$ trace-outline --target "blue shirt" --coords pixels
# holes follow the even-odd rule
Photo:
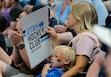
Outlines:
[[[47,72],[46,77],[61,77],[62,73],[63,75],[64,73],[61,69],[57,68],[52,68]],[[41,73],[40,75],[36,76],[37,77],[42,77]]]
[[[67,20],[67,16],[69,15],[70,9],[70,4],[67,5],[62,15],[60,14],[62,7],[63,3],[62,3],[58,5],[56,9],[56,14],[60,19],[63,23],[64,20]]]
[[[9,27],[10,25],[10,8],[7,8],[4,12],[0,12],[0,14],[2,14],[7,20],[7,26],[5,27]]]
[[[105,27],[105,22],[107,15],[108,17],[108,12],[102,1],[103,0],[76,0],[77,2],[80,1],[88,2],[92,4],[95,8],[98,14],[98,20],[99,18],[98,23],[100,25],[104,25]]]
[[[36,0],[35,5],[38,5],[42,3],[38,0]]]

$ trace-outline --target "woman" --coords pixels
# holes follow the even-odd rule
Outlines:
[[[88,2],[92,4],[92,6],[93,4],[98,14],[98,24],[104,26],[105,26],[105,22],[107,15],[108,17],[108,12],[105,6],[104,7],[104,2],[103,4],[102,0],[75,0],[76,2],[83,1],[84,2]],[[98,7],[98,5],[99,5],[99,6]]]
[[[68,23],[67,27],[74,30],[77,34],[77,36],[76,36],[69,42],[69,46],[70,46],[76,50],[76,61],[75,66],[74,66],[64,74],[63,73],[62,77],[70,77],[74,76],[79,72],[84,71],[86,66],[88,65],[86,64],[91,64],[95,58],[97,54],[100,50],[99,45],[99,41],[95,35],[92,31],[92,28],[91,28],[93,25],[98,23],[98,18],[97,13],[94,7],[90,3],[84,2],[76,2],[72,4],[71,7],[70,13],[68,17]],[[51,38],[53,43],[52,42],[53,47],[59,45],[60,43],[56,33],[54,29],[49,27],[47,31],[46,32],[50,34]],[[67,36],[66,38],[68,38]]]

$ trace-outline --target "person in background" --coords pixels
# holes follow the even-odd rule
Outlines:
[[[104,2],[103,4],[102,0],[75,0],[75,2],[83,1],[84,2],[88,2],[92,4],[95,8],[97,12],[98,16],[98,25],[105,26],[105,22],[107,15],[108,17],[108,12],[105,6],[104,7]],[[99,7],[98,5],[99,3]]]
[[[107,1],[105,1],[103,2],[106,8],[109,13],[111,12],[111,1],[109,0]]]
[[[30,1],[32,0],[19,0],[19,2],[23,7],[28,4],[30,4]]]
[[[5,29],[4,32],[10,25],[10,12],[11,8],[7,7],[9,8],[5,7],[5,0],[0,0],[0,14],[2,14],[7,20],[7,26],[6,24]],[[12,49],[12,45],[10,41],[7,37],[8,36],[4,36],[5,41],[6,45],[6,51],[8,55],[9,53],[9,55],[13,52],[11,51]]]
[[[4,16],[0,14],[0,47],[4,49],[5,52],[6,50],[6,48],[5,39],[2,33],[5,29],[7,25],[7,21],[5,17]]]
[[[36,0],[35,5],[37,5],[41,4],[41,0]]]
[[[65,23],[65,20],[67,20],[67,16],[69,15],[70,8],[70,4],[68,0],[63,0],[63,2],[59,4],[56,8],[56,9],[55,13],[58,18],[63,22]]]
[[[3,35],[7,35],[9,30],[14,30],[16,26],[16,20],[19,16],[19,14],[23,12],[24,9],[23,8],[19,3],[19,0],[6,0],[4,1],[5,5],[6,8],[10,7],[11,8],[10,13],[10,25],[4,32],[3,30]]]
[[[6,8],[5,5],[5,1],[4,0],[0,0],[0,13],[1,15],[2,13],[3,17],[4,15],[7,20],[7,24],[6,28],[8,28],[10,25],[10,8]]]
[[[103,69],[105,73],[105,75],[101,77],[111,77],[111,67],[110,69],[111,61],[111,39],[110,41],[111,37],[111,32],[110,34],[111,29],[105,27],[97,26],[98,25],[94,26],[93,30],[94,32],[102,42],[106,45],[107,45],[108,49],[109,47],[108,52],[102,54],[97,57],[90,67],[87,73],[86,77],[99,77],[99,73],[102,65],[103,65],[104,69]],[[101,35],[102,34],[104,35]]]
[[[88,2],[92,4],[95,8],[97,12],[98,16],[98,25],[100,25],[105,26],[105,22],[107,15],[108,17],[108,12],[106,8],[101,0],[70,0],[71,4],[74,2],[82,2],[80,1],[84,2]],[[55,30],[58,29],[60,33],[67,31],[67,30],[66,26],[64,29],[64,26],[56,26]],[[99,3],[99,7],[98,5]]]
[[[48,4],[50,10],[54,11],[57,4],[53,1],[55,0],[47,0],[47,4]]]
[[[19,15],[22,11],[23,12],[24,9],[23,8],[19,3],[19,0],[4,0],[4,4],[5,8],[10,8],[10,23],[9,27],[6,28],[2,33],[5,37],[6,41],[6,45],[8,54],[11,55],[12,53],[12,48],[13,50],[12,45],[12,44],[9,38],[7,37],[9,29],[10,30],[14,30],[16,26],[16,17],[17,19]]]
[[[105,27],[110,28],[111,28],[111,15],[110,12],[106,19],[106,23]],[[105,73],[103,63],[102,65],[99,73],[99,77],[105,77]],[[109,49],[109,47],[105,44],[103,43],[105,42],[102,42],[102,46],[101,49],[107,53],[108,53]]]

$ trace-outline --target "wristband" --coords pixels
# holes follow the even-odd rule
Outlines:
[[[25,44],[20,44],[19,46],[18,44],[18,49],[23,49],[25,46]]]

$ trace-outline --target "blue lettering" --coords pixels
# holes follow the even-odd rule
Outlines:
[[[43,27],[44,23],[42,20],[39,24],[39,27]]]

